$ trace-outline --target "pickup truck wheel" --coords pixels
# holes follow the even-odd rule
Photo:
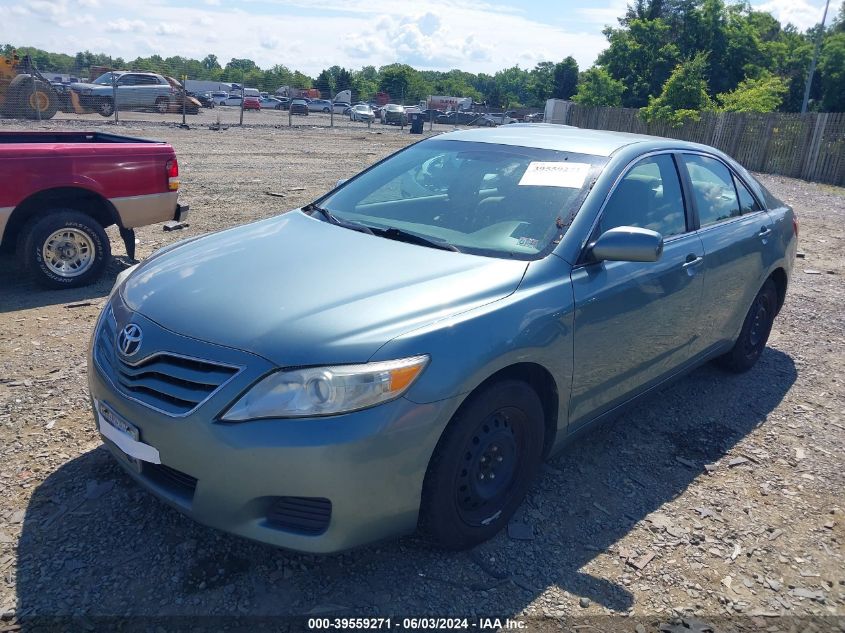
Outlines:
[[[96,105],[96,109],[99,114],[104,117],[111,117],[114,113],[114,103],[112,99],[107,97],[103,97],[98,100]]]
[[[506,525],[523,500],[541,463],[544,440],[544,416],[541,402],[533,389],[522,381],[506,380],[492,384],[472,396],[461,407],[447,427],[435,450],[424,481],[419,526],[438,546],[452,550],[467,549],[490,538]]]
[[[164,97],[160,97],[156,99],[155,106],[157,112],[161,114],[166,114],[169,109],[169,100]]]
[[[734,373],[741,373],[749,370],[754,366],[765,348],[773,323],[777,308],[777,292],[774,282],[770,279],[765,282],[755,299],[745,318],[741,332],[731,351],[716,359],[716,363],[723,368]]]
[[[99,277],[111,257],[110,242],[102,226],[92,217],[73,209],[53,209],[29,223],[23,230],[18,254],[25,269],[40,285],[51,288],[69,288],[87,285]]]

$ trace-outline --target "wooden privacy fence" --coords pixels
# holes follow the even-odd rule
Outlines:
[[[784,175],[819,182],[845,186],[845,113],[722,113],[702,112],[700,121],[689,121],[676,128],[666,122],[645,123],[638,115],[638,109],[580,106],[571,102],[562,122],[579,127],[639,133],[674,138],[711,145],[731,156],[751,171]]]

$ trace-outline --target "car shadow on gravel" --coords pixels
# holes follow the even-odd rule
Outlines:
[[[189,616],[190,623],[200,616],[377,615],[515,615],[542,596],[531,608],[548,615],[580,613],[592,603],[623,612],[635,606],[627,583],[641,583],[635,564],[659,572],[662,557],[672,557],[673,547],[651,549],[657,535],[646,532],[640,551],[620,552],[617,542],[631,532],[650,529],[646,517],[683,494],[695,479],[708,477],[708,469],[729,467],[723,457],[765,420],[786,395],[798,376],[791,357],[769,347],[753,371],[737,376],[706,366],[673,384],[614,421],[586,435],[550,462],[514,520],[520,525],[467,553],[439,552],[414,535],[336,555],[320,557],[282,551],[208,529],[184,517],[133,484],[101,446],[65,464],[36,489],[27,508],[17,552],[18,614],[24,624],[45,616]],[[675,535],[663,534],[661,539],[696,539],[692,526],[701,512],[717,514],[740,508],[744,502],[727,489],[702,495],[698,485],[684,504]]]
[[[2,253],[0,257],[0,313],[31,309],[60,304],[76,304],[99,300],[106,297],[111,289],[118,274],[133,264],[127,257],[114,256],[101,276],[95,283],[78,288],[62,289],[55,290],[42,288],[23,273],[17,260],[12,254]]]

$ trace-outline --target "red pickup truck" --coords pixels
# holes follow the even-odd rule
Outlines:
[[[179,168],[174,149],[168,143],[95,132],[0,132],[0,247],[15,249],[23,269],[43,285],[55,288],[74,287],[93,282],[103,271],[111,256],[110,244],[104,228],[117,224],[129,258],[134,259],[134,228],[168,220],[184,221],[189,208],[178,204]]]

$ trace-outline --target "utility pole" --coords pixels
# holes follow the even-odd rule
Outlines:
[[[830,0],[827,0],[826,3],[820,28],[817,34],[813,56],[809,69],[801,110],[802,114],[806,113],[808,105],[809,96],[818,56],[821,43],[824,33],[824,26],[829,6]]]

